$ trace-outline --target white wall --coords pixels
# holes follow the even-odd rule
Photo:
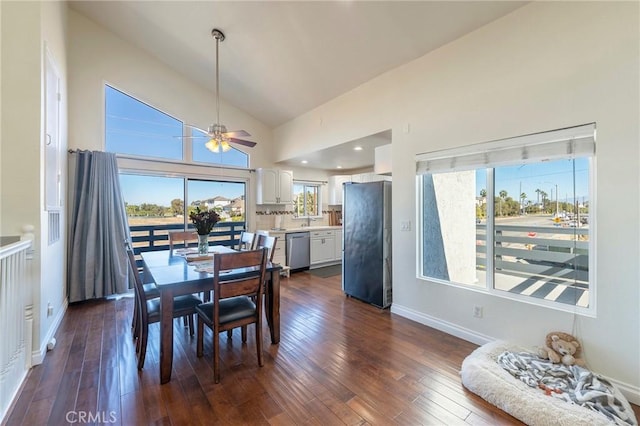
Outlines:
[[[33,257],[30,263],[30,299],[33,305],[33,363],[39,363],[44,355],[47,341],[53,334],[64,312],[66,301],[64,278],[64,218],[62,222],[63,234],[61,240],[51,246],[47,245],[48,224],[47,213],[44,209],[44,175],[43,90],[44,44],[46,43],[56,61],[61,78],[62,93],[61,128],[61,151],[66,150],[66,53],[65,24],[66,4],[59,2],[46,3],[34,2],[3,2],[2,7],[2,132],[0,234],[5,235],[19,235],[24,225],[34,225]],[[51,303],[54,314],[47,316],[47,302]]]
[[[70,125],[70,147],[79,149],[104,150],[104,84],[107,83],[185,122],[204,128],[215,122],[215,94],[189,80],[153,57],[110,32],[103,27],[74,11],[69,10]],[[221,99],[220,118],[228,129],[244,129],[252,135],[250,139],[258,142],[257,146],[246,151],[250,156],[250,164],[253,168],[270,166],[272,162],[271,129],[252,117]]]
[[[639,171],[639,28],[639,4],[631,2],[535,2],[429,54],[373,80],[274,130],[274,139],[278,141],[276,161],[304,152],[311,145],[320,149],[391,127],[393,136],[394,303],[391,310],[477,342],[495,338],[506,339],[531,347],[541,344],[547,331],[572,329],[574,320],[590,367],[614,379],[633,402],[640,403],[640,285],[639,259],[640,215],[638,199]],[[590,318],[416,279],[416,232],[400,232],[400,221],[416,221],[416,194],[415,157],[418,153],[587,123],[597,122],[595,237],[597,318]],[[484,306],[484,319],[473,318],[473,305]]]

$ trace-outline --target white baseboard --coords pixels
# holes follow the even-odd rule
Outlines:
[[[404,306],[398,305],[395,302],[391,307],[391,312],[401,316],[444,332],[451,335],[476,344],[481,345],[494,341],[496,339],[457,325],[426,314]],[[630,384],[606,377],[604,377],[616,386],[629,402],[640,406],[640,387],[634,386]]]
[[[33,366],[41,364],[44,360],[47,350],[47,345],[54,336],[66,312],[68,305],[68,299],[65,299],[63,303],[62,308],[58,310],[58,312],[55,318],[44,339],[40,340],[40,347],[32,351],[31,360],[31,365]]]
[[[634,386],[630,384],[613,379],[607,378],[612,384],[614,384],[627,399],[630,402],[637,405],[640,405],[640,387]]]
[[[480,345],[488,343],[496,339],[457,325],[423,313],[410,308],[393,303],[391,307],[391,312],[393,313],[444,332],[470,342]]]

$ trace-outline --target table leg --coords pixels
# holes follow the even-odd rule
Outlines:
[[[169,382],[171,378],[173,350],[173,292],[169,289],[165,289],[161,292],[160,315],[160,380],[161,384]]]
[[[280,340],[280,316],[279,312],[280,300],[280,273],[279,269],[274,271],[271,271],[268,285],[269,289],[268,293],[265,298],[265,310],[267,314],[271,337],[272,344],[277,344]]]

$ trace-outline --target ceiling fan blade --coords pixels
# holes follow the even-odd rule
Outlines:
[[[240,137],[246,137],[251,136],[249,133],[244,130],[238,130],[234,131],[229,131],[222,133],[226,136],[231,138]]]
[[[205,135],[209,135],[209,133],[208,131],[198,127],[197,126],[185,123],[184,125],[191,128],[195,129],[205,134]]]
[[[245,140],[234,138],[229,138],[229,140],[230,142],[242,145],[249,147],[253,147],[258,143],[254,142]]]

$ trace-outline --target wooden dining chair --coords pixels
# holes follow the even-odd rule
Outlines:
[[[267,258],[267,249],[218,254],[214,255],[213,276],[213,301],[199,305],[196,309],[198,315],[197,336],[197,357],[203,357],[204,324],[213,330],[213,367],[215,384],[220,382],[219,350],[219,332],[241,327],[243,344],[247,338],[247,325],[254,323],[255,327],[256,347],[259,366],[263,367],[262,340],[262,303],[255,303],[254,300],[262,301]],[[239,268],[249,268],[247,274],[241,278],[225,281],[223,271]]]
[[[258,234],[255,249],[267,248],[268,254],[268,261],[272,263],[275,252],[275,248],[277,241],[277,237],[269,236],[262,234]]]
[[[190,242],[195,242],[197,245],[198,237],[197,232],[191,231],[170,231],[168,234],[169,244],[169,248],[173,253],[174,244],[183,244],[184,248],[188,248]]]
[[[136,325],[134,329],[134,333],[137,337],[136,351],[138,354],[138,369],[141,370],[144,366],[148,336],[148,328],[150,323],[159,322],[160,318],[160,303],[159,292],[156,287],[157,296],[154,297],[149,284],[143,284],[142,280],[137,270],[135,258],[133,251],[130,246],[127,246],[127,253],[130,267],[133,271],[134,282],[135,300],[137,306],[136,315],[137,313]],[[190,335],[194,335],[193,316],[196,312],[196,307],[203,302],[197,297],[193,295],[182,295],[174,298],[173,309],[173,318],[188,316]],[[147,291],[144,290],[147,285]]]
[[[253,250],[255,245],[256,237],[255,233],[244,231],[240,235],[237,248],[238,251]]]

